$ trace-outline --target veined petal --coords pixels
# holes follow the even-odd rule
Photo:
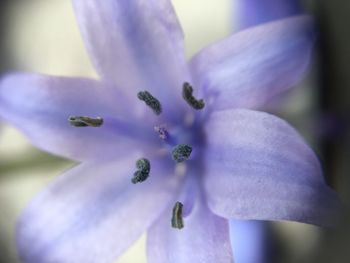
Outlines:
[[[169,201],[173,199],[181,181],[176,176],[171,176],[167,168],[161,166],[160,162],[151,160],[152,166],[149,178],[145,182],[135,185],[130,182],[135,168],[135,162],[140,156],[131,153],[128,157],[116,162],[83,164],[69,171],[57,179],[35,198],[22,214],[17,225],[17,231],[16,235],[20,257],[24,262],[31,263],[64,262],[75,263],[87,262],[91,263],[100,262],[110,262],[117,257],[138,238],[169,205]]]
[[[298,0],[239,0],[237,3],[238,7],[237,9],[238,23],[240,28],[244,28],[279,19],[298,14],[302,11],[300,4]]]
[[[197,200],[192,213],[185,218],[184,226],[181,230],[172,228],[170,223],[172,212],[172,207],[169,207],[167,211],[155,222],[148,232],[147,251],[148,261],[154,263],[191,263],[195,262],[208,263],[216,262],[225,263],[233,262],[232,252],[230,244],[228,221],[213,214],[207,207],[205,201],[201,200]]]
[[[214,213],[227,218],[273,220],[289,220],[327,226],[332,224],[338,211],[338,200],[335,193],[324,182],[319,162],[315,155],[294,129],[281,119],[265,113],[248,110],[227,110],[213,113],[206,127],[207,135],[207,143],[205,187],[208,195],[209,206]]]
[[[214,97],[213,108],[219,110],[234,108],[257,108],[265,104],[271,98],[295,85],[302,77],[309,63],[313,42],[312,19],[307,16],[297,16],[265,24],[245,30],[204,49],[191,60],[191,70],[197,86],[201,88],[206,97]]]
[[[103,158],[107,155],[115,155],[133,147],[131,140],[127,140],[125,134],[130,132],[130,127],[124,122],[115,121],[120,115],[124,115],[124,119],[132,116],[126,116],[122,109],[125,99],[112,96],[100,82],[93,80],[80,78],[54,77],[21,73],[5,76],[0,82],[0,116],[8,122],[14,125],[28,136],[34,145],[48,152],[76,160],[82,160],[101,157]],[[71,126],[68,121],[69,116],[78,116],[101,117],[105,120],[101,127],[89,127],[79,128]]]
[[[143,90],[148,90],[164,104],[169,102],[174,104],[174,98],[181,98],[182,83],[189,79],[183,44],[183,34],[170,1],[166,0],[131,0],[127,1],[109,0],[75,0],[74,5],[79,24],[88,49],[95,65],[99,73],[105,80],[112,81],[135,97],[137,92]],[[164,111],[169,110],[165,106]]]

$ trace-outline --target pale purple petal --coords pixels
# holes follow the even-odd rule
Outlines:
[[[229,229],[227,220],[214,215],[207,207],[204,200],[197,200],[194,208],[191,214],[184,219],[184,228],[180,230],[172,228],[170,223],[172,214],[172,207],[169,207],[167,211],[155,222],[148,232],[147,251],[148,261],[152,263],[192,263],[196,262],[205,263],[210,263],[214,262],[227,263],[233,262],[232,253],[229,237]]]
[[[114,162],[104,163],[85,163],[69,171],[57,179],[35,198],[22,214],[17,225],[16,237],[18,245],[20,257],[24,262],[31,263],[64,262],[78,263],[85,262],[110,262],[117,257],[137,239],[169,205],[180,185],[180,180],[171,174],[170,170],[163,167],[156,161],[151,160],[151,172],[149,177],[145,182],[135,185],[130,182],[134,171],[136,159],[143,156],[129,154],[129,157]]]
[[[137,91],[148,90],[163,103],[172,102],[175,106],[173,98],[181,98],[182,83],[189,80],[183,44],[183,34],[172,6],[170,0],[131,0],[127,1],[107,0],[75,0],[74,5],[77,18],[88,49],[95,65],[101,77],[116,84],[123,89],[129,92],[131,96],[136,96]],[[164,107],[164,111],[168,111],[168,107]],[[169,110],[175,112],[175,108]]]
[[[107,155],[119,155],[137,144],[142,145],[135,140],[149,129],[133,129],[129,119],[132,115],[132,110],[126,115],[124,108],[126,102],[125,98],[114,96],[99,82],[90,79],[59,77],[53,77],[41,75],[19,73],[6,76],[0,82],[0,116],[6,121],[20,129],[32,142],[36,146],[51,153],[77,160],[103,158]],[[80,116],[101,117],[105,119],[104,123],[100,128],[90,127],[78,128],[70,125],[68,121],[69,116]],[[133,139],[127,138],[133,134]]]
[[[289,16],[295,15],[301,12],[301,6],[299,0],[237,0],[237,20],[239,28],[244,28],[271,21],[283,18]]]
[[[213,98],[213,108],[219,110],[231,108],[257,108],[263,105],[273,97],[295,85],[302,77],[309,63],[313,43],[312,20],[307,16],[298,16],[265,24],[242,31],[220,42],[214,44],[204,49],[191,60],[191,69],[197,85],[208,99]]]
[[[213,113],[206,127],[207,139],[205,187],[208,195],[208,203],[212,211],[223,217],[241,219],[282,220],[289,220],[328,226],[334,222],[338,206],[336,194],[325,184],[318,159],[313,152],[294,129],[284,121],[269,114],[248,110],[228,110]]]

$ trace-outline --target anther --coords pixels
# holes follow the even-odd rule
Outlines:
[[[137,160],[136,165],[136,166],[138,170],[135,172],[133,177],[131,181],[135,184],[141,182],[145,181],[148,177],[150,172],[150,168],[151,168],[149,160],[145,158],[144,158]]]
[[[203,99],[197,100],[193,95],[193,89],[191,85],[187,82],[186,81],[183,85],[182,95],[186,102],[195,109],[198,110],[200,110],[204,108],[205,104]]]
[[[155,126],[154,128],[155,132],[156,132],[160,135],[159,136],[162,140],[166,140],[168,137],[168,132],[165,127],[166,126],[160,125],[159,126]]]
[[[178,163],[185,161],[190,157],[192,151],[192,147],[188,145],[184,144],[180,144],[180,145],[175,146],[172,152],[172,156],[173,160],[177,162]]]
[[[82,116],[70,116],[68,119],[69,123],[73,126],[78,127],[85,127],[89,126],[96,127],[100,127],[103,123],[103,118],[99,117],[94,118],[90,117]]]
[[[141,91],[140,93],[139,91],[137,95],[139,99],[143,101],[153,110],[156,115],[158,115],[160,114],[162,110],[160,102],[147,91]]]
[[[182,229],[184,226],[183,218],[182,216],[182,212],[183,204],[180,202],[176,202],[173,208],[172,215],[171,224],[173,228]]]

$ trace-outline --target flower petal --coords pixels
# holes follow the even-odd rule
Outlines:
[[[148,232],[147,249],[148,261],[154,263],[191,263],[195,262],[208,263],[216,262],[225,263],[233,262],[232,253],[229,236],[229,229],[227,220],[219,217],[211,213],[203,200],[197,200],[196,204],[191,214],[185,217],[184,228],[180,230],[172,228],[170,223],[172,212],[171,206],[159,220],[155,222]]]
[[[307,16],[297,16],[262,25],[243,31],[205,49],[195,56],[191,61],[191,70],[197,86],[201,88],[205,96],[215,98],[213,108],[219,110],[234,108],[256,108],[262,106],[272,97],[286,90],[298,82],[303,75],[309,63],[313,43],[312,20]]]
[[[336,195],[324,182],[319,162],[315,155],[294,129],[281,119],[265,113],[246,110],[228,110],[213,113],[206,127],[207,135],[206,175],[205,184],[208,195],[208,203],[212,211],[223,217],[241,219],[282,220],[289,220],[328,226],[335,222],[334,221],[338,206]]]
[[[79,24],[87,46],[93,61],[99,73],[105,80],[112,81],[135,96],[139,90],[148,90],[164,104],[167,101],[174,102],[172,95],[180,99],[182,85],[188,78],[187,65],[184,52],[183,41],[183,34],[170,1],[166,0],[131,0],[127,1],[107,0],[75,0],[74,5]]]
[[[128,157],[113,163],[95,163],[83,164],[69,171],[60,177],[35,198],[21,216],[18,223],[16,236],[21,259],[25,262],[31,263],[52,262],[69,262],[73,263],[90,262],[110,262],[117,257],[139,237],[168,206],[179,186],[179,178],[163,175],[170,172],[159,163],[153,160],[150,176],[145,182],[136,185],[131,183],[132,175],[135,169],[135,160],[141,157],[134,154]]]
[[[239,0],[237,4],[238,6],[237,10],[238,22],[240,28],[250,27],[256,25],[279,19],[290,16],[295,15],[301,12],[301,7],[299,1],[295,0]]]
[[[82,160],[120,154],[133,147],[132,141],[126,139],[125,134],[130,134],[130,127],[126,122],[116,121],[116,117],[124,114],[124,119],[132,117],[125,114],[122,110],[125,99],[112,96],[101,83],[93,80],[79,78],[51,77],[42,75],[18,74],[9,75],[0,81],[0,115],[5,120],[14,125],[27,135],[36,146],[46,151],[76,160]],[[69,116],[80,116],[103,117],[105,121],[103,125],[97,128],[91,127],[78,128],[70,125],[68,121]]]

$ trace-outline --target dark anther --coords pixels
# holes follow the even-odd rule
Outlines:
[[[96,127],[100,127],[103,123],[103,118],[99,117],[94,118],[83,116],[70,116],[68,119],[69,123],[73,126],[78,127],[85,127],[89,126]]]
[[[194,109],[199,110],[204,108],[205,104],[203,99],[197,100],[193,95],[193,89],[191,85],[189,83],[185,82],[183,85],[182,95],[189,105],[193,107]]]
[[[172,215],[171,224],[173,228],[182,229],[184,226],[184,224],[182,216],[182,212],[183,204],[180,202],[176,202],[173,208]]]
[[[148,159],[143,158],[138,160],[137,159],[136,166],[138,170],[135,172],[133,177],[131,181],[135,184],[141,182],[145,181],[148,177],[150,172],[150,167],[151,169],[150,163]]]
[[[159,135],[159,136],[162,140],[166,140],[168,137],[168,133],[165,127],[161,125],[159,126],[155,126],[154,129]]]
[[[188,145],[184,144],[176,145],[172,152],[172,156],[173,160],[174,160],[178,163],[185,161],[190,157],[192,151],[192,147]]]
[[[162,110],[160,102],[147,91],[142,91],[137,94],[137,95],[139,99],[143,101],[153,110],[156,115],[158,115],[160,114]]]

